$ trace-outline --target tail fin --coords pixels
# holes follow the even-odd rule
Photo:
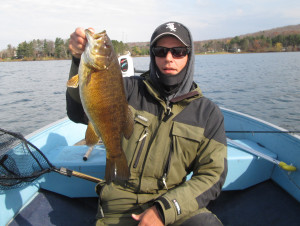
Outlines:
[[[123,181],[128,180],[130,175],[126,157],[123,151],[122,151],[120,156],[119,156],[116,158],[106,159],[106,166],[105,177],[106,183],[110,183],[112,181],[118,180]]]

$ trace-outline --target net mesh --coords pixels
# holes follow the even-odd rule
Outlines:
[[[51,171],[52,166],[42,152],[36,147],[28,141],[20,134],[7,131],[0,128],[0,190],[4,190],[21,187],[25,184],[33,181],[43,174]]]

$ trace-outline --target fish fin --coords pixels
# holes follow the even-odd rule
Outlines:
[[[133,114],[130,108],[128,106],[128,111],[126,120],[124,124],[123,133],[126,139],[129,139],[133,132],[134,125]]]
[[[86,145],[92,146],[93,145],[97,144],[100,138],[99,137],[96,133],[92,124],[91,123],[90,121],[88,124],[88,125],[85,135]]]
[[[79,85],[79,76],[78,74],[69,79],[67,83],[67,87],[73,88],[77,88]]]
[[[109,183],[112,181],[124,181],[128,180],[130,175],[126,157],[122,149],[121,154],[121,155],[116,158],[106,159],[106,163],[105,178],[106,182]]]

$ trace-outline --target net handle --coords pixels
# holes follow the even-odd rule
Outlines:
[[[93,182],[97,183],[101,182],[105,181],[104,180],[85,174],[75,171],[62,167],[61,168],[57,169],[59,168],[53,168],[52,170],[62,175],[70,177],[73,176],[83,179]]]

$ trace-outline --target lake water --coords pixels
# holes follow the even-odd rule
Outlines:
[[[290,53],[233,54],[217,55],[197,55],[195,66],[195,80],[200,86],[205,96],[211,99],[220,106],[252,115],[282,127],[289,130],[300,130],[300,51]],[[70,61],[45,61],[23,62],[0,62],[0,127],[8,130],[19,131],[25,135],[66,116],[65,96],[66,86],[70,65]],[[149,65],[149,57],[139,57],[134,59],[136,69],[147,69]]]

